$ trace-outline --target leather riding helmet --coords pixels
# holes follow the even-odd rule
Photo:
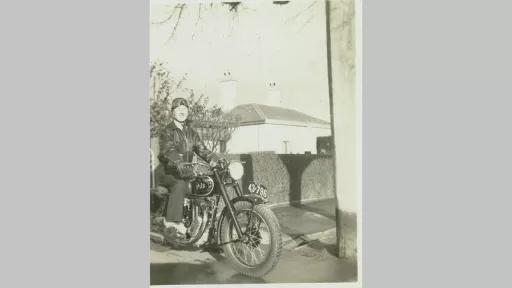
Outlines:
[[[189,108],[189,107],[188,103],[186,99],[178,97],[180,98],[174,98],[171,104],[171,110],[172,110],[179,106],[183,105]]]

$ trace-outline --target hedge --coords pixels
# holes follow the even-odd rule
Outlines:
[[[245,189],[250,181],[252,181],[263,184],[269,189],[270,204],[287,203],[296,203],[307,200],[333,198],[335,194],[334,185],[334,174],[332,157],[320,155],[288,154],[277,154],[273,152],[255,152],[255,153],[236,155],[225,155],[226,158],[232,160],[240,160],[244,162],[245,175],[242,179],[241,183]]]
[[[334,183],[334,164],[331,156],[323,155],[289,154],[277,154],[273,152],[255,152],[247,154],[229,154],[223,155],[226,159],[242,161],[244,166],[244,177],[239,182],[247,193],[248,182],[253,181],[264,185],[268,188],[270,204],[297,203],[304,201],[318,199],[334,198],[335,194]],[[158,152],[158,144],[155,138],[151,140],[152,148],[156,156]]]

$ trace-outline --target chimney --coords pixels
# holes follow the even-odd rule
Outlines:
[[[237,94],[237,81],[231,77],[231,73],[228,71],[224,73],[223,78],[220,82],[220,105],[225,113],[235,107],[235,102]]]
[[[266,100],[267,105],[274,106],[282,106],[282,98],[280,90],[276,87],[276,83],[275,82],[271,82],[270,84],[269,82],[269,91],[267,95],[267,102]]]

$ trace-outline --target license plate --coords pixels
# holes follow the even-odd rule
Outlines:
[[[260,196],[267,200],[268,197],[267,188],[264,186],[260,184],[252,183],[250,183],[248,187],[248,189],[250,192]]]

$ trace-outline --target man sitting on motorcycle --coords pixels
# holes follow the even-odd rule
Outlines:
[[[159,187],[157,194],[161,197],[167,194],[165,190],[160,188],[165,187],[170,192],[164,222],[166,228],[174,227],[181,234],[186,234],[186,228],[182,221],[183,215],[184,197],[187,191],[188,187],[187,179],[193,177],[192,167],[184,164],[187,162],[191,163],[194,153],[209,163],[220,160],[219,156],[208,150],[200,138],[198,134],[189,124],[186,120],[189,114],[189,106],[186,100],[182,98],[176,98],[172,101],[171,110],[173,120],[160,136],[160,152],[158,156],[159,160],[163,167],[162,172],[157,174],[156,180]]]

